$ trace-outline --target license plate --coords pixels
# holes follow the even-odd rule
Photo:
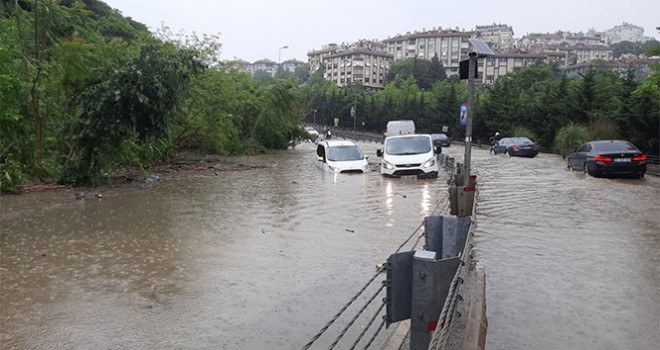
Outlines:
[[[417,175],[403,175],[402,174],[401,179],[417,179]]]
[[[631,160],[631,158],[614,158],[613,161],[616,162],[630,162]]]

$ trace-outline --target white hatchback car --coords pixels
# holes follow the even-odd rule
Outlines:
[[[354,142],[346,140],[323,140],[318,143],[317,148],[317,165],[326,170],[337,173],[362,173],[368,170],[368,159],[365,157],[360,149]]]

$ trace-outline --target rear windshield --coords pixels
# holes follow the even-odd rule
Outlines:
[[[335,161],[341,161],[360,160],[364,158],[358,147],[354,146],[334,146],[328,148],[328,152],[327,156],[328,160]]]
[[[431,143],[429,138],[425,136],[415,136],[411,137],[407,137],[395,138],[387,140],[386,149],[386,153],[394,155],[410,155],[415,154],[426,153],[431,151]]]
[[[616,142],[604,142],[594,143],[594,149],[599,152],[613,152],[634,151],[638,151],[638,149],[632,144],[628,142],[622,141]]]

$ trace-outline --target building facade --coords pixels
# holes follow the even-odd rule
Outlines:
[[[355,82],[361,82],[365,88],[373,90],[385,88],[385,78],[393,62],[393,56],[383,51],[374,51],[366,49],[352,49],[325,56],[323,60],[324,74],[324,78],[333,82],[339,86],[345,86]]]
[[[491,25],[476,26],[474,31],[476,38],[480,39],[487,43],[492,50],[497,51],[505,51],[514,49],[516,42],[514,36],[514,32],[512,27],[504,24],[493,24]]]
[[[618,25],[606,31],[605,34],[608,44],[613,44],[624,41],[636,42],[640,42],[644,41],[644,28],[627,23],[624,22],[622,25]]]
[[[514,70],[546,61],[546,56],[540,54],[502,53],[496,53],[495,55],[484,58],[478,60],[478,80],[485,84],[492,84],[499,78],[514,71]]]
[[[472,37],[473,33],[454,30],[441,30],[435,30],[422,32],[408,33],[383,40],[387,51],[392,56],[395,61],[408,58],[418,58],[430,60],[436,55],[445,69],[447,76],[458,74],[460,61],[466,57],[468,53],[469,45],[468,39]]]

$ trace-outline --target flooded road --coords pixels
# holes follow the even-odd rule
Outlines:
[[[425,216],[446,214],[447,175],[443,174],[436,180],[408,181],[385,179],[378,174],[376,149],[380,144],[360,143],[376,171],[360,175],[333,175],[315,168],[315,147],[309,143],[275,155],[229,158],[228,162],[267,166],[247,171],[227,172],[162,182],[151,189],[76,201],[72,193],[50,193],[0,197],[0,349],[296,349],[307,343],[374,274],[374,266],[384,261],[421,223]],[[643,180],[596,179],[566,170],[561,158],[550,154],[528,159],[489,156],[486,150],[474,149],[473,165],[480,187],[475,255],[487,269],[488,349],[653,349],[660,341],[660,215],[660,179],[648,176]],[[311,348],[327,348],[339,330],[331,330]],[[444,151],[461,160],[464,148],[454,146]],[[388,334],[383,331],[374,342],[375,349]]]
[[[362,144],[377,171],[358,175],[333,175],[315,167],[315,146],[308,143],[286,152],[266,156],[230,158],[229,162],[267,166],[247,171],[225,172],[182,180],[164,181],[151,189],[97,199],[89,192],[84,201],[75,201],[73,193],[1,196],[0,250],[0,349],[294,349],[306,344],[374,275],[376,265],[385,261],[432,212],[444,209],[437,204],[446,202],[447,175],[434,180],[400,181],[381,178],[377,170],[376,148],[381,144]],[[342,327],[330,330],[312,348],[327,348]],[[381,344],[387,334],[383,331],[373,344]],[[348,321],[337,320],[343,327]]]
[[[483,151],[475,153],[474,167],[480,182],[477,235],[475,239],[476,256],[485,266],[487,277],[487,302],[489,322],[487,349],[656,349],[660,343],[660,178],[647,175],[645,179],[600,179],[567,170],[564,162],[559,156],[543,154],[534,159],[492,156]]]

